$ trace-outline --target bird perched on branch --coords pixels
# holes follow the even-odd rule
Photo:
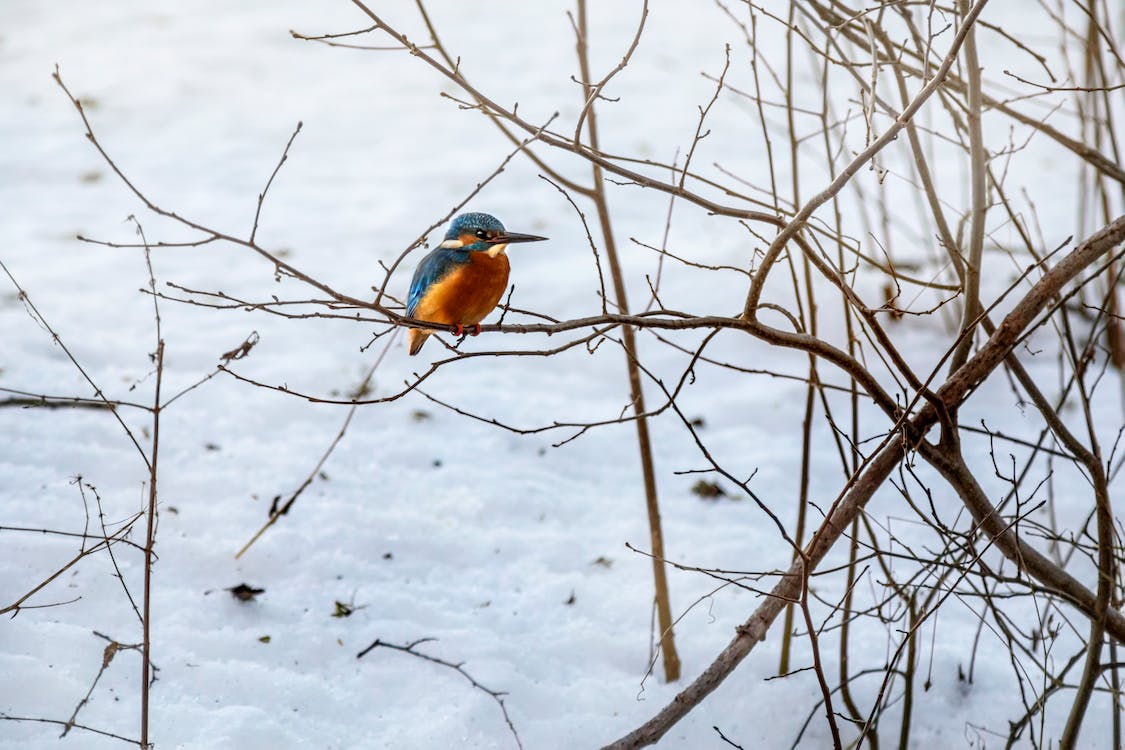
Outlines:
[[[509,244],[546,240],[546,237],[508,232],[496,217],[483,213],[466,213],[458,216],[453,220],[441,244],[422,259],[416,270],[410,287],[406,310],[408,316],[419,320],[452,326],[453,335],[461,335],[467,326],[473,326],[472,336],[480,334],[480,323],[498,304],[507,287],[510,265],[505,251]],[[415,356],[434,330],[410,328],[408,332],[409,354]]]

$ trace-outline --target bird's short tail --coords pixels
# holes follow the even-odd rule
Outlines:
[[[425,330],[412,328],[408,330],[408,334],[409,354],[412,356],[417,354],[425,343],[431,332]]]

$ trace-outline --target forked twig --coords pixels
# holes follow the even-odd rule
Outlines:
[[[464,662],[452,662],[420,652],[416,649],[420,644],[436,641],[436,638],[421,638],[404,645],[394,644],[377,639],[357,654],[357,659],[362,658],[376,648],[387,648],[409,654],[426,661],[446,667],[455,671],[465,678],[474,688],[480,690],[492,698],[497,704],[502,712],[505,721],[518,747],[522,750],[523,746],[517,731],[511,719],[503,698],[507,693],[490,689],[479,682],[464,668]]]

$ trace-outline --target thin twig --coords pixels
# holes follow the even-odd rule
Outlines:
[[[357,659],[362,658],[376,648],[387,648],[409,654],[423,660],[449,668],[460,674],[475,688],[490,696],[498,705],[505,721],[518,747],[522,750],[523,746],[517,731],[510,717],[504,700],[505,692],[492,690],[479,682],[465,669],[463,662],[455,663],[420,652],[416,648],[425,643],[437,640],[433,638],[422,638],[404,645],[394,644],[377,639],[357,654]]]

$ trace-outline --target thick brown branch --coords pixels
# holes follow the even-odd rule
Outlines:
[[[719,685],[762,639],[787,603],[800,595],[803,568],[813,571],[905,455],[906,440],[892,438],[858,472],[807,545],[804,559],[796,562],[747,621],[737,628],[736,636],[699,677],[650,720],[617,741],[606,746],[605,750],[624,750],[653,744]],[[1020,337],[1065,285],[1107,252],[1125,241],[1125,215],[1090,237],[1045,274],[1003,320],[979,351],[951,376],[936,393],[947,410],[955,410],[971,393],[1012,351]],[[1096,596],[1075,580],[1075,585],[1054,573],[1059,569],[1048,561],[1052,569],[1024,568],[1048,588],[1093,615]],[[922,436],[938,422],[938,411],[932,404],[926,404],[908,423],[914,435]],[[1109,613],[1107,631],[1118,641],[1125,641],[1125,618],[1117,611]],[[1052,582],[1067,586],[1058,590]],[[1038,577],[1049,572],[1046,580]]]

